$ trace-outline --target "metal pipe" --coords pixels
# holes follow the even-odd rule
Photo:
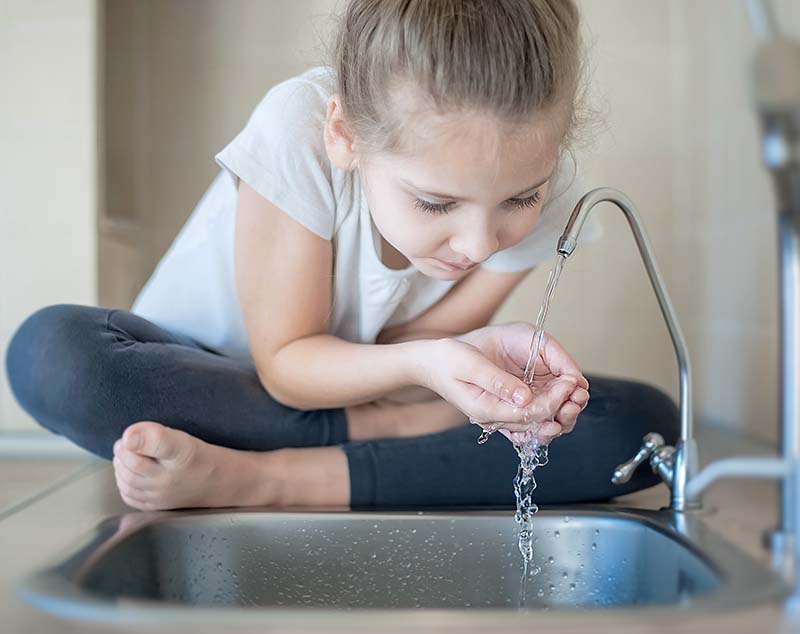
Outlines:
[[[795,475],[781,479],[780,486],[780,524],[771,536],[774,563],[780,567],[788,557],[795,569],[800,564],[800,487],[797,483],[800,472],[800,42],[780,35],[770,2],[751,0],[748,5],[752,27],[760,42],[750,69],[752,99],[760,121],[764,162],[771,175],[777,204],[777,230],[779,259],[780,381],[780,430],[779,450],[782,460],[792,465]],[[800,586],[800,571],[795,571],[795,583]]]
[[[689,498],[697,498],[710,484],[721,478],[730,478],[741,477],[765,479],[783,479],[792,473],[791,464],[774,457],[734,457],[716,461],[710,464],[692,478],[685,489]]]

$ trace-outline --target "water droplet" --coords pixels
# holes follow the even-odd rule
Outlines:
[[[575,583],[571,583],[570,586],[570,590],[574,591],[576,589],[576,585]]]
[[[592,543],[591,547],[594,552],[597,548],[597,544],[596,543]]]
[[[554,557],[552,556],[551,555],[548,559],[548,563],[551,564],[555,563],[554,562]]]
[[[557,538],[561,537],[560,536],[560,533],[557,529],[554,533],[554,537]]]
[[[562,573],[562,577],[566,579],[568,576],[567,570]]]
[[[595,535],[598,536],[599,536],[600,532],[599,529],[596,529],[595,531]]]

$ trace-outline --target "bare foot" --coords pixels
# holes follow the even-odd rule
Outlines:
[[[441,397],[431,401],[417,402],[397,402],[385,397],[372,402],[346,408],[346,415],[348,423],[348,439],[352,441],[372,439],[417,436],[434,433],[467,424],[467,417],[461,412]]]
[[[284,449],[266,452],[244,451],[212,445],[181,431],[148,421],[132,424],[114,445],[113,463],[117,485],[124,503],[141,510],[162,510],[179,508],[277,505],[281,506],[348,505],[350,489],[348,464],[344,453],[338,446]]]
[[[191,507],[215,507],[253,505],[269,505],[283,502],[281,481],[273,477],[265,453],[238,451],[208,444],[182,431],[166,427],[156,422],[139,422],[126,429],[122,437],[115,442],[113,462],[118,489],[125,503],[140,510],[158,510]]]

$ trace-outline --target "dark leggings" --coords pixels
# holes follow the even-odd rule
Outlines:
[[[213,352],[187,338],[167,331],[125,310],[62,304],[43,308],[26,319],[9,342],[6,363],[11,390],[22,407],[44,427],[101,457],[111,458],[113,443],[131,423],[148,419],[182,430],[209,443],[238,449],[266,451],[279,448],[341,445],[348,459],[352,507],[372,507],[514,505],[512,482],[519,461],[509,442],[497,433],[484,445],[476,444],[479,428],[468,424],[439,433],[408,438],[348,442],[345,409],[297,410],[278,403],[263,388],[252,365]],[[660,480],[644,465],[626,485],[612,485],[610,478],[615,466],[635,455],[646,432],[659,432],[669,444],[675,442],[680,421],[674,402],[660,390],[638,382],[589,375],[590,399],[573,432],[554,440],[550,448],[550,463],[537,471],[538,487],[533,498],[538,504],[598,501],[656,485]]]

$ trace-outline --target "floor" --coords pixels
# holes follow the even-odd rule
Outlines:
[[[87,464],[92,459],[88,458],[82,460],[68,459],[4,459],[0,460],[0,481],[2,485],[0,489],[0,518],[7,514],[30,498],[39,495]]]

